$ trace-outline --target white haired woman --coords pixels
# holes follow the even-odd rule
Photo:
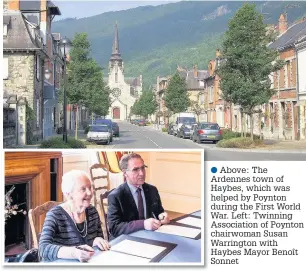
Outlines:
[[[97,210],[90,204],[93,194],[92,184],[86,172],[78,170],[73,170],[64,174],[62,180],[62,191],[66,199],[65,202],[51,209],[47,214],[43,227],[39,243],[39,254],[44,261],[53,261],[57,259],[77,259],[82,262],[86,262],[94,255],[94,251],[93,247],[95,246],[102,250],[107,250],[111,247],[108,242],[104,240],[99,217]]]

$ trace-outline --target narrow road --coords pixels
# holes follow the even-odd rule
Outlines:
[[[306,161],[306,153],[286,153],[286,151],[281,152],[281,151],[274,152],[264,151],[266,152],[259,151],[257,152],[253,150],[246,151],[233,150],[233,151],[221,149],[216,147],[215,144],[209,142],[200,144],[192,142],[191,140],[179,138],[156,130],[149,126],[141,127],[125,122],[118,122],[120,129],[120,137],[114,137],[113,142],[109,145],[103,145],[91,144],[87,146],[87,148],[120,149],[204,149],[205,151],[204,158],[208,161]],[[80,134],[80,135],[85,140],[85,136]]]

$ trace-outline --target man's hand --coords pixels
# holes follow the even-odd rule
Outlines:
[[[93,246],[97,246],[100,250],[109,250],[110,248],[110,243],[109,245],[108,241],[105,240],[101,237],[97,237],[94,239]]]
[[[168,214],[169,213],[164,212],[160,214],[159,215],[158,217],[162,225],[163,224],[168,224],[170,221]]]
[[[78,259],[81,262],[87,262],[94,254],[94,249],[91,247],[87,245],[82,245],[78,247],[80,248],[72,248],[74,249],[73,254],[74,258]]]
[[[147,230],[156,230],[161,226],[161,222],[158,220],[153,218],[149,218],[149,219],[144,220],[144,228]]]

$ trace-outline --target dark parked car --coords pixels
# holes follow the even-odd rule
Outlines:
[[[119,128],[118,123],[114,122],[113,123],[112,128],[113,132],[113,136],[115,136],[119,137]]]
[[[168,131],[167,129],[168,134],[173,135],[174,133],[174,127],[175,123],[170,123],[168,126]]]
[[[147,124],[146,120],[140,119],[142,120],[138,120],[137,123],[138,126],[146,126]]]
[[[189,138],[191,133],[192,124],[183,124],[180,128],[177,133],[177,137],[184,138]]]
[[[201,122],[203,123],[199,123],[193,127],[192,136],[193,141],[198,141],[196,142],[201,143],[203,141],[213,141],[213,143],[215,143],[222,139],[222,131],[217,123]]]

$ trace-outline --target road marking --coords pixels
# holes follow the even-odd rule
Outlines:
[[[157,144],[157,143],[147,136],[143,134],[141,130],[136,130],[136,132],[138,132],[143,136],[148,139],[156,146],[159,148],[163,148]]]
[[[157,143],[147,136],[143,134],[140,132],[142,135],[148,139],[155,145],[159,148],[163,148],[157,144]]]

